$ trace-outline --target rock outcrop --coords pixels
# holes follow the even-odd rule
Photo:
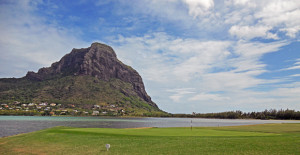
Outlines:
[[[117,58],[116,54],[112,48],[104,44],[98,43],[93,43],[90,47],[86,48],[77,49],[73,49],[70,53],[66,55],[58,62],[53,63],[50,67],[46,68],[42,68],[36,73],[32,72],[28,72],[25,78],[30,80],[37,81],[41,81],[57,77],[63,76],[67,76],[71,75],[76,76],[89,75],[105,81],[112,79],[119,79],[123,81],[131,84],[133,88],[137,95],[153,107],[157,107],[157,106],[146,93],[144,85],[141,77],[136,70],[124,64],[119,60]]]

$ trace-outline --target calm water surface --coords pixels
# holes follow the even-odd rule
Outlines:
[[[223,126],[249,125],[254,124],[277,123],[300,123],[300,121],[280,120],[260,120],[224,119],[213,119],[191,118],[129,118],[107,117],[58,117],[36,116],[0,116],[0,137],[10,136],[22,133],[26,133],[39,130],[56,126],[82,127],[85,128],[124,128],[147,127],[190,127],[191,125],[194,127],[200,127]]]

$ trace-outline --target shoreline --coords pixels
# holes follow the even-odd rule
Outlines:
[[[219,119],[209,118],[211,119],[203,118],[186,118],[170,117],[166,118],[152,117],[109,117],[105,116],[89,117],[80,117],[76,116],[68,117],[69,116],[64,117],[60,116],[56,117],[28,116],[0,116],[0,136],[2,137],[35,131],[53,127],[58,126],[78,127],[83,128],[134,128],[157,127],[161,128],[172,127],[215,127],[228,126],[251,125],[255,124],[294,123],[300,123],[300,120],[268,120],[246,119]]]
[[[148,116],[111,116],[107,115],[93,116],[83,116],[65,115],[49,115],[45,116],[39,115],[0,115],[0,117],[3,116],[9,116],[32,117],[93,117],[91,118],[96,117],[94,118],[100,117],[117,118],[178,118],[201,119],[213,119],[230,120],[276,120],[281,121],[279,120],[286,121],[300,121],[300,119],[264,119],[246,118],[218,118],[210,117],[212,118],[204,117],[176,117],[168,116],[170,117],[163,116],[165,117]]]

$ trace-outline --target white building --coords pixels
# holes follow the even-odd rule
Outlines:
[[[99,115],[99,111],[93,111],[92,115]]]

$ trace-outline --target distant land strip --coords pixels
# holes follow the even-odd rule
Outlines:
[[[231,111],[215,113],[198,113],[194,112],[191,114],[182,114],[160,113],[144,113],[140,115],[128,115],[124,110],[117,107],[113,105],[95,105],[86,109],[80,109],[76,107],[77,106],[72,104],[63,106],[63,105],[53,103],[47,104],[49,103],[38,103],[40,104],[31,103],[27,104],[18,102],[8,103],[9,104],[4,103],[0,104],[0,115],[13,115],[36,116],[120,116],[126,116],[149,117],[172,117],[205,118],[232,119],[268,119],[291,120],[300,120],[300,111],[293,110],[287,109],[286,110],[282,109],[278,110],[274,109],[266,110],[259,112],[243,112],[239,110],[235,111]]]

